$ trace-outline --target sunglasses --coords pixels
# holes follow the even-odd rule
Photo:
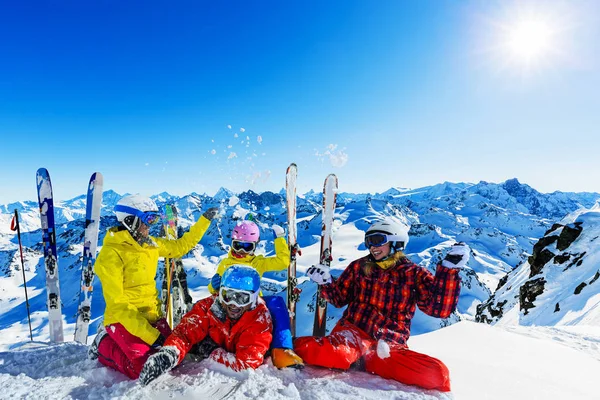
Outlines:
[[[139,218],[144,224],[149,225],[153,225],[157,223],[162,219],[160,213],[150,211],[146,212],[142,212],[134,208],[122,205],[115,205],[114,211],[118,212],[122,212],[133,215]]]
[[[233,240],[232,243],[232,248],[237,252],[239,252],[250,253],[254,251],[256,247],[256,243],[254,242],[247,242],[235,240]]]
[[[374,247],[379,247],[384,245],[389,242],[388,237],[389,236],[383,233],[373,233],[373,234],[366,236],[364,241],[365,245],[367,248]]]
[[[229,288],[221,288],[219,294],[220,299],[224,304],[229,305],[234,305],[240,307],[244,307],[251,304],[253,301],[254,293],[246,291]]]

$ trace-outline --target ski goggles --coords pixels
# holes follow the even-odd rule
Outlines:
[[[247,306],[251,304],[257,299],[258,293],[253,293],[248,291],[229,288],[220,288],[219,297],[222,303],[229,305],[234,305],[239,307],[243,307]]]
[[[375,233],[365,236],[364,242],[366,247],[368,248],[373,247],[379,247],[384,245],[389,242],[388,235],[387,235],[383,233]]]
[[[256,249],[256,243],[254,242],[247,242],[243,241],[233,240],[232,243],[232,248],[237,252],[251,253],[252,252]]]
[[[161,219],[160,213],[150,211],[146,212],[142,212],[134,208],[122,205],[116,205],[114,209],[115,212],[121,212],[133,215],[139,218],[144,224],[148,225],[152,225],[158,223]]]

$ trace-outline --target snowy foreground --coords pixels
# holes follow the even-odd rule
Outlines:
[[[118,373],[86,359],[87,347],[74,342],[53,345],[31,342],[3,346],[6,351],[0,352],[0,398],[62,399],[66,398],[113,399],[117,398],[138,399],[196,398],[227,399],[259,398],[264,399],[538,399],[600,399],[600,392],[597,381],[600,370],[600,327],[496,327],[464,321],[431,333],[411,337],[409,344],[413,350],[423,352],[439,358],[447,364],[452,374],[453,393],[449,394],[422,390],[361,372],[342,372],[309,367],[302,371],[276,369],[268,362],[256,371],[235,373],[209,361],[198,363],[186,361],[178,368],[144,388]]]

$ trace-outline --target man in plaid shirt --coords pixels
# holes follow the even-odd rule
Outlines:
[[[443,391],[450,391],[449,370],[440,360],[409,350],[406,343],[410,335],[410,326],[417,305],[424,313],[434,317],[446,318],[455,310],[460,292],[459,268],[465,265],[469,257],[469,247],[463,243],[455,244],[437,268],[435,275],[410,261],[402,252],[408,240],[407,231],[390,219],[385,219],[370,226],[365,235],[365,242],[370,254],[351,263],[336,281],[332,281],[327,267],[319,265],[309,268],[306,273],[312,280],[321,285],[321,295],[335,307],[347,306],[342,317],[328,337],[299,337],[294,342],[294,350],[308,364],[347,370],[352,364],[364,366],[366,371],[407,384]]]

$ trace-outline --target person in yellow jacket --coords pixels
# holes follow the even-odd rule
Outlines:
[[[153,237],[149,235],[150,226],[160,221],[161,217],[154,201],[149,198],[138,195],[128,195],[119,200],[114,209],[121,226],[111,228],[107,231],[102,248],[98,255],[94,269],[101,283],[106,306],[103,321],[104,329],[100,329],[88,352],[89,359],[98,359],[101,363],[122,373],[133,379],[137,379],[146,359],[157,350],[172,331],[161,314],[155,279],[159,257],[176,258],[183,256],[199,242],[218,213],[216,208],[208,209],[190,229],[187,233],[177,240],[170,240]]]
[[[231,237],[232,238],[231,249],[227,257],[220,262],[208,288],[211,294],[217,294],[220,286],[221,278],[226,270],[233,265],[248,265],[254,268],[260,276],[269,271],[282,271],[288,267],[290,260],[290,253],[283,228],[277,225],[273,225],[275,254],[277,255],[270,257],[255,254],[256,247],[260,239],[260,232],[258,226],[252,221],[242,221],[233,229]],[[271,314],[273,322],[273,339],[271,347],[272,364],[278,368],[302,368],[304,364],[302,359],[294,352],[290,327],[289,313],[283,298],[279,296],[262,296]]]

